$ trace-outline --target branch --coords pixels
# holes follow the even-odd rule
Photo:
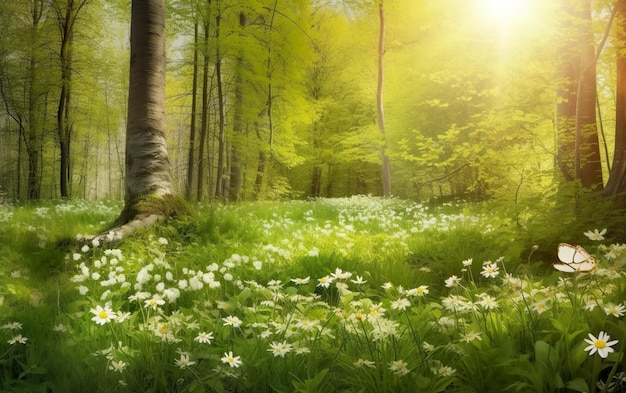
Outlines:
[[[461,166],[442,176],[441,177],[429,180],[422,183],[417,183],[420,187],[426,184],[435,182],[443,180],[453,175],[469,165],[469,163],[466,163]]]

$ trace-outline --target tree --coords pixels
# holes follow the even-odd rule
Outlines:
[[[171,178],[170,165],[166,144],[165,133],[165,7],[164,0],[133,0],[131,15],[131,47],[128,110],[128,121],[126,131],[125,207],[112,228],[95,237],[99,240],[114,240],[131,234],[137,230],[153,225],[164,218],[188,213],[186,206],[179,197],[174,194]]]
[[[61,2],[54,2],[53,6],[56,13],[60,36],[60,44],[59,57],[61,69],[61,85],[57,116],[57,131],[60,153],[60,192],[62,198],[69,198],[71,193],[71,144],[73,128],[71,114],[73,46],[75,27],[79,14],[89,0],[82,0],[80,1],[68,0]]]
[[[384,117],[383,92],[384,80],[384,64],[385,42],[385,20],[384,5],[382,0],[379,0],[378,6],[379,10],[379,29],[378,52],[378,70],[377,93],[377,103],[378,125],[382,139],[381,155],[382,167],[382,177],[383,195],[387,197],[391,196],[391,180],[390,161],[387,153],[385,124]]]
[[[604,191],[605,195],[615,199],[617,204],[621,207],[626,207],[626,0],[619,0],[616,5],[617,14],[616,17],[616,51],[617,74],[616,85],[616,100],[615,104],[616,108],[615,137],[613,161],[607,183]]]
[[[560,57],[561,87],[558,92],[560,101],[557,105],[557,162],[565,181],[579,179],[583,187],[590,189],[602,189],[603,183],[596,118],[596,68],[597,56],[594,47],[592,31],[591,5],[589,0],[579,1],[568,0],[562,3],[564,13],[562,29],[566,35]]]

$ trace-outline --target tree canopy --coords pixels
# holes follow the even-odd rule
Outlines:
[[[335,1],[303,0],[284,2],[273,0],[166,0],[167,47],[166,96],[166,136],[175,192],[197,201],[326,197],[385,193],[381,173],[382,157],[388,157],[391,195],[419,199],[504,199],[516,202],[564,194],[573,201],[579,193],[598,193],[608,184],[605,196],[615,197],[623,192],[623,125],[619,117],[624,17],[617,4],[587,0],[456,1],[368,0]],[[4,2],[0,7],[0,198],[14,200],[64,197],[121,198],[123,193],[130,7],[128,1],[68,0]],[[384,88],[384,135],[377,110],[377,82]],[[381,9],[384,13],[384,35],[381,42]]]

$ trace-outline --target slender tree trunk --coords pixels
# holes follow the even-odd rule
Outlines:
[[[244,80],[242,75],[243,57],[241,53],[237,57],[235,69],[236,69],[234,92],[234,104],[233,128],[232,126],[233,135],[231,143],[231,160],[229,182],[229,200],[235,202],[239,201],[241,197],[242,177],[242,161],[240,149],[241,140],[243,139],[244,124],[243,123],[243,86]],[[239,25],[242,30],[246,24],[246,18],[243,12],[239,14]]]
[[[192,101],[190,129],[188,157],[187,178],[186,191],[185,195],[187,200],[192,200],[194,178],[195,160],[196,125],[197,109],[197,82],[198,76],[199,28],[199,23],[197,17],[194,23],[194,44],[193,67],[192,90]]]
[[[218,117],[219,121],[218,128],[218,149],[217,172],[216,180],[215,197],[224,199],[227,197],[226,182],[227,168],[225,158],[225,152],[226,148],[225,143],[225,124],[224,101],[224,96],[222,78],[222,63],[219,45],[220,14],[216,18],[216,40],[217,44],[216,51],[217,57],[215,67],[217,88],[218,108]]]
[[[384,73],[384,56],[385,48],[384,44],[385,28],[385,18],[383,0],[379,0],[379,24],[378,59],[378,66],[377,103],[378,127],[382,137],[381,157],[382,165],[382,181],[383,195],[387,197],[391,196],[391,179],[390,162],[387,153],[387,142],[385,126],[383,99]]]
[[[204,197],[204,184],[205,180],[204,175],[204,167],[208,164],[205,159],[205,150],[208,131],[209,107],[209,51],[208,44],[210,31],[209,28],[208,17],[204,27],[203,65],[202,88],[202,100],[201,104],[202,108],[199,147],[199,151],[197,187],[197,200],[202,201]]]

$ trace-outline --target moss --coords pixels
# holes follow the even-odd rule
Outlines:
[[[135,219],[146,217],[152,215],[157,215],[168,218],[180,218],[192,216],[193,212],[187,202],[182,197],[172,194],[163,195],[149,194],[138,197],[127,202],[120,215],[117,219],[114,225],[121,225]]]

